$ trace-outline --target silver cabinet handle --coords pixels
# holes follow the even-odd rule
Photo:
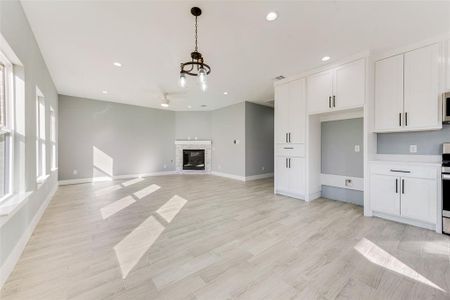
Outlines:
[[[405,126],[408,126],[408,114],[409,113],[405,112]]]
[[[285,134],[285,140],[287,144],[288,141],[288,133]]]
[[[397,195],[398,191],[398,179],[397,177],[396,182],[395,192]]]
[[[450,174],[442,174],[442,179],[445,180],[450,180]]]
[[[331,108],[331,101],[332,97],[330,95],[329,97],[329,108]]]
[[[333,98],[333,107],[336,107],[336,101],[335,100],[336,96],[334,94],[332,98]]]
[[[288,158],[285,158],[286,166],[287,169],[288,167]]]
[[[289,131],[289,143],[291,143],[291,133]]]
[[[291,158],[289,158],[289,168],[291,168]]]
[[[285,149],[291,150],[295,148],[292,147],[282,147]]]
[[[390,169],[390,172],[401,173],[407,173],[407,174],[411,173],[411,171],[403,170],[394,169]]]
[[[402,113],[399,113],[399,126],[402,126]]]

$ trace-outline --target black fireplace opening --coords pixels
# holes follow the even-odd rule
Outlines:
[[[205,170],[205,150],[203,149],[184,149],[183,152],[183,170]]]

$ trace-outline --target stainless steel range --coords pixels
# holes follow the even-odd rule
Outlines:
[[[450,143],[443,143],[442,166],[442,204],[443,210],[442,214],[443,216],[442,225],[442,229],[443,233],[450,235]]]

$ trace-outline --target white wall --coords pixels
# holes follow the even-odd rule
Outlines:
[[[45,96],[46,106],[46,137],[50,136],[49,121],[49,110],[51,105],[58,114],[57,93],[56,89],[19,1],[12,1],[0,1],[0,47],[3,51],[7,51],[8,58],[16,64],[14,68],[16,93],[15,105],[16,112],[14,154],[15,159],[14,164],[14,193],[19,194],[29,193],[27,198],[18,206],[14,212],[6,216],[0,216],[0,287],[15,264],[33,229],[57,185],[57,172],[50,172],[50,151],[47,151],[47,171],[50,177],[38,187],[36,183],[36,149],[35,145],[36,127],[36,86],[40,89]],[[48,141],[47,149],[51,148]]]

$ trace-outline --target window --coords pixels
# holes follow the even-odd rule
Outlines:
[[[51,170],[53,171],[57,169],[56,156],[56,121],[55,112],[53,108],[54,107],[50,107],[50,131],[51,151]]]
[[[46,135],[45,128],[46,130],[45,119],[45,99],[43,95],[37,87],[36,92],[36,161],[37,181],[42,182],[46,177]]]
[[[12,95],[12,72],[13,70],[12,65],[0,51],[0,201],[1,201],[9,197],[12,193],[12,179],[13,153],[12,149],[13,145],[12,138],[13,140],[13,130],[12,126],[13,122]]]

